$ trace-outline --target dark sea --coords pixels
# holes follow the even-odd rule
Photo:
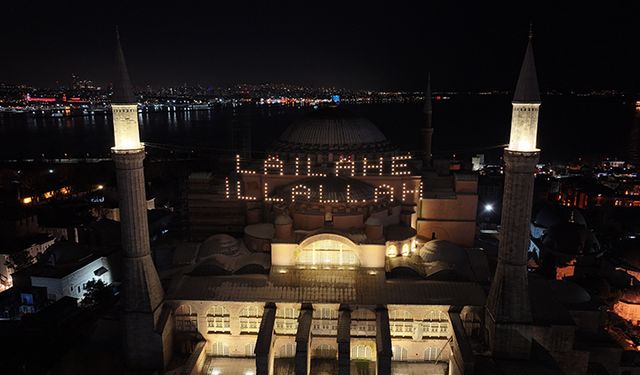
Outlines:
[[[565,96],[544,96],[538,133],[538,145],[542,150],[541,161],[567,161],[583,157],[605,156],[624,158],[640,149],[640,115],[635,109],[635,98],[605,97],[575,97]],[[216,150],[222,153],[230,152],[242,134],[251,134],[251,148],[256,155],[263,151],[294,121],[314,108],[310,107],[245,105],[214,108],[210,110],[141,113],[141,140],[170,147]],[[74,157],[108,157],[113,137],[110,116],[102,114],[56,118],[35,118],[28,114],[0,114],[0,159],[47,158]],[[508,142],[511,112],[510,98],[506,96],[459,96],[446,100],[435,101],[433,120],[434,131],[433,144],[435,156],[485,154],[489,160],[496,160],[501,153],[501,146]],[[390,104],[340,104],[367,118],[379,127],[389,140],[404,150],[416,150],[420,147],[419,130],[423,123],[422,103],[394,103]]]

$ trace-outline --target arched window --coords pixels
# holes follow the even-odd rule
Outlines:
[[[396,246],[394,245],[389,245],[387,249],[387,256],[390,257],[394,257],[398,255],[398,251]]]
[[[255,354],[255,343],[250,343],[245,345],[245,356],[249,357],[253,357]]]
[[[314,356],[317,358],[336,358],[337,354],[337,350],[333,347],[329,345],[325,344],[322,344],[317,347],[314,352]]]
[[[338,311],[335,311],[337,310],[326,307],[322,307],[322,308],[314,310],[314,311],[313,315],[314,319],[337,319],[338,317]]]
[[[297,319],[299,313],[297,309],[293,307],[286,307],[278,309],[277,308],[277,312],[276,316],[281,318],[292,319]]]
[[[375,313],[370,310],[364,309],[358,309],[354,311],[353,311],[351,315],[351,319],[354,320],[374,320],[377,318],[376,317]]]
[[[363,309],[359,309],[352,312],[351,319],[351,336],[363,336],[367,337],[376,335],[376,318],[375,313],[369,310]]]
[[[347,243],[348,239],[343,239],[339,240],[337,235],[323,235],[321,239],[301,244],[296,263],[300,265],[333,266],[355,266],[359,265],[359,259],[354,250],[354,246]]]
[[[229,356],[229,346],[221,342],[216,342],[212,344],[212,352],[213,356]]]
[[[427,347],[424,353],[424,357],[425,361],[435,361],[439,359],[440,349],[435,347]]]
[[[403,347],[399,346],[393,346],[392,349],[392,360],[397,361],[406,361],[407,359],[407,349]]]
[[[408,243],[406,243],[402,245],[402,256],[406,256],[410,255],[410,247]]]
[[[262,309],[257,306],[253,305],[251,306],[247,306],[240,310],[240,317],[261,317],[262,315]]]
[[[351,355],[351,359],[370,360],[372,360],[372,350],[370,346],[364,345],[356,345],[352,347]]]
[[[276,320],[275,325],[276,333],[281,334],[296,334],[297,330],[298,324],[297,320],[299,313],[298,309],[290,306],[276,308]]]
[[[207,327],[210,332],[230,332],[230,315],[228,311],[225,307],[220,305],[217,305],[210,308],[207,312]]]
[[[289,343],[280,347],[279,352],[279,357],[282,358],[288,358],[295,357],[296,349],[296,344],[294,343]]]
[[[241,333],[256,333],[259,331],[262,314],[262,308],[254,305],[243,307],[240,312],[239,317]]]
[[[405,310],[393,310],[389,312],[389,319],[392,320],[413,320],[411,313]]]
[[[426,315],[426,320],[435,321],[447,321],[448,317],[446,313],[442,311],[434,310],[430,310]]]
[[[197,331],[197,313],[193,312],[191,306],[186,304],[178,307],[175,311],[175,322],[177,331],[186,332],[193,332]]]
[[[390,332],[393,337],[412,337],[414,330],[414,326],[412,314],[405,310],[392,310],[389,312],[390,324]]]
[[[323,307],[314,310],[313,315],[313,322],[312,329],[314,335],[324,336],[335,335],[337,334],[337,327],[338,311],[332,308],[327,307]]]

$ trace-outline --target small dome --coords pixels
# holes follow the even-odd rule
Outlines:
[[[261,223],[248,225],[243,229],[245,234],[254,238],[261,239],[273,239],[275,232],[274,225],[270,223]]]
[[[620,299],[620,301],[624,302],[629,304],[640,305],[640,287],[636,286],[625,290],[622,295]]]
[[[402,241],[407,240],[417,235],[417,231],[415,229],[405,225],[396,224],[390,225],[385,228],[384,233],[385,237],[387,241]]]
[[[387,139],[377,127],[368,120],[358,116],[340,106],[331,106],[314,110],[288,127],[273,147],[275,151],[308,152],[338,152],[347,150],[352,151],[382,151],[390,149]]]
[[[591,301],[591,297],[589,293],[583,288],[579,285],[573,282],[566,280],[552,280],[549,284],[550,289],[552,290],[560,302],[568,304],[578,304],[585,303]]]
[[[579,224],[586,227],[587,225],[586,221],[581,213],[576,209],[555,205],[546,205],[540,210],[538,212],[534,220],[534,225],[539,227],[550,228],[556,225],[570,222]]]
[[[418,252],[420,256],[426,262],[444,261],[449,263],[466,262],[466,253],[465,249],[446,240],[438,240],[436,239],[425,243],[423,247]]]
[[[624,264],[622,265],[627,265],[632,267],[637,270],[640,270],[640,241],[634,240],[636,241],[624,241],[622,246],[622,252],[620,257]]]
[[[567,222],[555,225],[548,230],[546,232],[542,238],[544,249],[552,252],[570,255],[593,255],[601,253],[601,248],[595,236],[583,225],[577,223]]]
[[[469,280],[473,279],[473,273],[470,267],[469,258],[465,249],[446,240],[433,240],[426,243],[418,252],[419,256],[424,260],[427,274],[429,279],[452,280]]]
[[[201,244],[198,258],[201,259],[205,258],[209,256],[218,255],[237,255],[239,252],[239,247],[238,240],[230,235],[224,234],[217,234],[209,237]]]
[[[250,253],[237,259],[233,266],[235,274],[262,274],[267,273],[271,266],[271,261],[270,254],[266,253]]]
[[[285,225],[292,224],[292,220],[290,216],[283,214],[281,214],[277,216],[274,222],[275,225]]]
[[[365,221],[365,225],[370,226],[381,226],[382,224],[381,220],[375,217],[371,216]]]
[[[413,255],[415,256],[406,256],[390,258],[387,259],[388,278],[413,278],[422,279],[425,277],[425,273],[420,257]]]
[[[223,267],[219,264],[213,260],[209,260],[199,263],[188,275],[195,276],[223,276],[231,274],[231,272]]]

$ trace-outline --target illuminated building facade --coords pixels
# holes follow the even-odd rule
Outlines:
[[[114,119],[116,142],[113,152],[121,194],[121,212],[125,269],[123,315],[127,355],[132,366],[162,370],[174,353],[185,359],[181,371],[187,374],[262,374],[359,373],[396,374],[410,373],[455,374],[473,373],[476,356],[471,343],[478,344],[488,335],[492,357],[528,358],[533,337],[559,361],[564,371],[572,365],[576,374],[585,369],[589,353],[574,351],[572,338],[576,328],[571,319],[534,326],[526,267],[534,172],[539,153],[535,146],[539,101],[532,48],[529,44],[514,100],[511,143],[505,151],[506,173],[502,231],[497,270],[488,300],[484,296],[491,277],[484,250],[473,248],[477,202],[477,179],[474,174],[422,175],[423,162],[395,148],[373,124],[335,105],[319,109],[291,125],[277,140],[262,161],[236,155],[234,173],[220,180],[209,174],[195,173],[189,180],[201,188],[189,204],[190,215],[197,211],[209,217],[197,225],[209,236],[175,247],[174,268],[166,272],[165,294],[149,255],[148,228],[143,216],[145,200],[142,167],[144,150],[137,134],[137,118],[127,101],[116,101]],[[229,225],[241,228],[242,239],[215,231]],[[213,202],[217,205],[198,206],[198,201]],[[220,192],[205,189],[219,187]]]
[[[479,336],[484,295],[480,284],[489,280],[483,261],[478,262],[479,250],[471,249],[475,228],[477,178],[462,174],[423,178],[419,172],[421,162],[393,147],[374,124],[334,104],[317,110],[290,126],[276,141],[262,161],[251,161],[236,155],[234,173],[224,179],[224,200],[243,206],[243,239],[221,234],[212,235],[199,244],[193,264],[167,293],[166,302],[174,309],[176,348],[192,354],[200,350],[198,367],[208,373],[285,373],[288,369],[307,374],[311,369],[346,374],[355,366],[367,366],[380,373],[396,373],[406,370],[439,373],[463,373],[465,365],[466,332]],[[196,174],[191,180],[211,186],[211,175]],[[441,187],[440,192],[430,191],[425,185]]]

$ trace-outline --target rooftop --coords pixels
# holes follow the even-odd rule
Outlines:
[[[280,268],[272,270],[270,275],[196,276],[185,275],[168,293],[167,298],[177,300],[253,301],[274,302],[286,302],[343,303],[368,305],[387,304],[447,305],[465,305],[482,306],[485,300],[485,292],[479,284],[471,282],[456,282],[417,280],[404,281],[400,280],[386,281],[384,270],[372,269],[338,270]]]

